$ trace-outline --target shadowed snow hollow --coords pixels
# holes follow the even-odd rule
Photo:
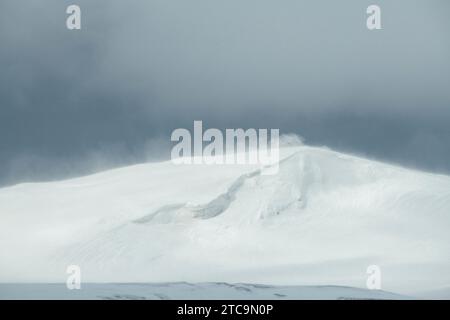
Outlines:
[[[382,270],[382,289],[404,293],[437,289],[450,285],[450,177],[419,172],[342,154],[321,148],[302,146],[282,149],[278,175],[261,175],[258,168],[241,165],[175,165],[169,162],[138,165],[109,171],[85,177],[58,182],[26,184],[0,189],[0,281],[65,282],[67,265],[74,264],[81,266],[83,281],[102,282],[218,281],[273,284],[366,286],[367,266],[378,265]]]

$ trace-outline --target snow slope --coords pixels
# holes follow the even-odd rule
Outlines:
[[[76,300],[80,299],[107,300],[197,300],[201,299],[216,300],[257,300],[261,299],[280,300],[310,300],[314,299],[335,300],[360,299],[381,299],[398,300],[411,299],[411,297],[399,295],[379,290],[373,290],[334,286],[272,286],[255,284],[201,283],[196,284],[184,282],[176,282],[174,283],[154,283],[150,284],[144,283],[100,284],[93,283],[83,284],[80,290],[67,290],[65,284],[0,284],[0,299],[25,299],[29,300],[40,299],[65,299]]]
[[[436,290],[450,286],[450,177],[411,170],[339,153],[323,148],[299,146],[282,149],[278,175],[262,175],[258,168],[244,165],[175,165],[170,162],[142,164],[108,171],[80,178],[55,182],[22,184],[0,190],[0,282],[66,282],[66,266],[73,264],[80,265],[84,282],[171,282],[175,281],[253,283],[284,285],[339,285],[365,288],[367,266],[378,265],[382,270],[382,289],[405,294],[412,292]]]

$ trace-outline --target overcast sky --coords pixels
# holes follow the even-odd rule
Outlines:
[[[232,128],[280,128],[280,133],[296,133],[304,137],[306,142],[420,169],[450,174],[450,0],[345,0],[341,1],[265,0],[119,0],[73,1],[49,0],[34,1],[0,0],[0,185],[73,176],[131,163],[168,158],[170,154],[170,133],[178,127],[192,128],[193,120],[203,120],[205,127]],[[79,4],[82,11],[82,31],[66,30],[66,7],[71,4]],[[366,7],[377,3],[382,9],[382,30],[370,31],[366,28]]]

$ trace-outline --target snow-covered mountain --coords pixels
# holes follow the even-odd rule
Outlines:
[[[108,171],[84,177],[56,182],[22,184],[0,190],[0,282],[66,282],[66,266],[75,264],[81,266],[83,282],[207,282],[256,283],[283,285],[338,285],[365,288],[368,265],[380,266],[382,289],[404,294],[449,287],[450,280],[450,177],[407,169],[315,147],[295,146],[282,149],[278,175],[262,175],[258,167],[245,165],[176,165],[169,162],[141,164]]]

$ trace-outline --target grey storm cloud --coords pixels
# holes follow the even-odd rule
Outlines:
[[[450,19],[450,3],[446,0],[348,1],[254,0],[240,1],[180,0],[84,1],[37,0],[25,2],[2,0],[0,4],[0,185],[65,177],[132,163],[168,158],[170,151],[170,132],[179,127],[191,128],[194,120],[203,120],[206,127],[229,128],[243,127],[280,128],[281,133],[296,133],[304,137],[307,143],[329,147],[407,166],[450,174]],[[82,9],[82,30],[70,31],[65,28],[66,6],[77,3]],[[375,2],[382,9],[382,30],[370,31],[366,28],[366,8]]]

